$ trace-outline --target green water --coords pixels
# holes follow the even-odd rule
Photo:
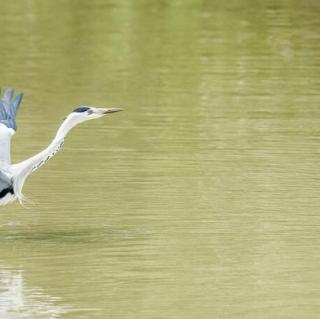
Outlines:
[[[71,132],[62,151],[46,165],[31,176],[23,189],[29,200],[26,209],[17,204],[0,208],[0,319],[94,319],[115,318],[160,319],[319,318],[320,308],[320,173],[320,79],[320,2],[316,0],[293,1],[206,1],[202,0],[138,1],[62,1],[27,0],[1,2],[0,83],[2,87],[14,86],[26,94],[18,118],[18,131],[13,140],[13,159],[17,161],[27,158],[47,145],[64,117],[77,105],[114,106],[123,107],[126,111],[82,124]]]

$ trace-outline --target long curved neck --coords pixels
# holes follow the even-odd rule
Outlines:
[[[12,165],[12,169],[14,177],[15,183],[15,192],[19,198],[20,194],[22,196],[21,192],[23,184],[28,175],[43,165],[59,151],[64,143],[64,139],[68,132],[75,126],[79,123],[74,117],[68,116],[61,125],[58,130],[54,138],[47,148],[35,155],[28,159],[16,164]]]
[[[56,141],[59,141],[65,137],[70,130],[78,124],[80,123],[79,120],[71,115],[69,115],[63,122],[59,128],[54,139],[53,139],[52,143]]]

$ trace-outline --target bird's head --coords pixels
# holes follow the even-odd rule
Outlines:
[[[99,118],[108,114],[118,112],[123,110],[120,108],[99,108],[88,106],[80,106],[73,110],[73,112],[68,116],[72,117],[73,121],[79,123],[89,120]]]
[[[99,118],[108,114],[117,112],[123,110],[119,108],[99,108],[88,106],[79,106],[70,113],[64,120],[57,133],[57,138],[61,139],[62,137],[66,135],[68,131],[77,125],[88,120],[95,119]]]

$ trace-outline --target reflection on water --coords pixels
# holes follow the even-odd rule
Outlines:
[[[0,269],[8,279],[1,284],[5,288],[13,281],[23,288],[1,289],[0,312],[8,316],[9,310],[27,318],[37,306],[61,319],[137,318],[212,319],[316,318],[320,312],[319,271],[320,218],[319,131],[320,124],[319,91],[320,2],[311,0],[221,1],[178,0],[166,1],[127,0],[51,1],[28,0],[2,2],[0,57],[1,62],[0,86],[15,86],[26,94],[18,118],[18,131],[14,138],[13,157],[16,161],[24,159],[48,144],[62,120],[77,104],[124,107],[125,112],[83,124],[72,131],[60,153],[27,181],[24,191],[35,204],[25,209],[15,204],[0,209],[0,263],[11,267]],[[19,300],[19,293],[23,304],[3,300]]]
[[[0,318],[12,319],[29,318],[46,318],[51,319],[60,318],[61,315],[67,312],[67,307],[59,304],[60,298],[47,295],[41,288],[31,288],[26,286],[24,280],[22,271],[0,270]]]

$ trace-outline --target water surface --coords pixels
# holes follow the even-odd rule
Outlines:
[[[320,5],[319,1],[178,1],[33,1],[2,3],[0,56],[1,64],[0,84],[4,87],[13,86],[26,93],[18,118],[18,132],[14,138],[13,157],[17,162],[46,147],[64,117],[77,105],[122,106],[126,111],[76,127],[68,136],[63,151],[31,176],[23,189],[29,200],[25,208],[15,204],[0,209],[0,317],[7,319],[34,318],[88,319],[117,318],[202,318],[317,318],[320,311],[320,254],[320,177],[319,173],[320,125],[319,91]]]

